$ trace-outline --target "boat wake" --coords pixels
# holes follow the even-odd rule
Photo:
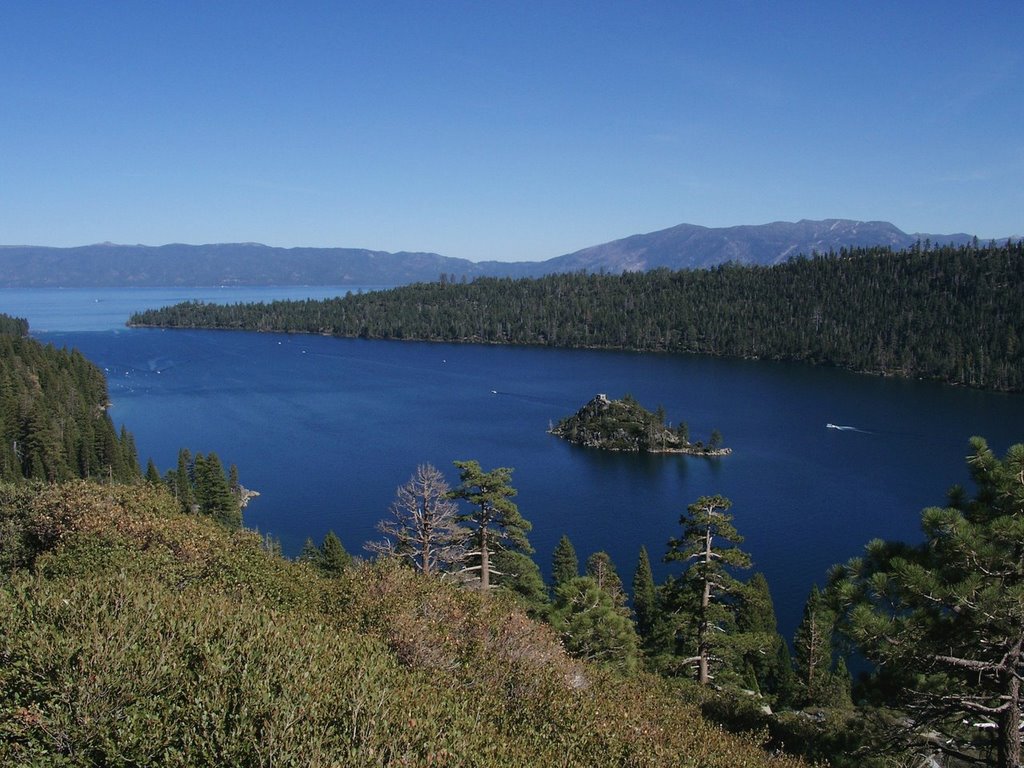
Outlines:
[[[843,425],[838,425],[831,423],[827,423],[825,428],[832,429],[842,431],[849,431],[870,434],[870,431],[866,430],[863,430],[853,426]]]

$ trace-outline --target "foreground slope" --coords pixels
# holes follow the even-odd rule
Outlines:
[[[547,627],[535,624],[506,602],[423,577],[387,562],[356,566],[339,579],[328,579],[265,550],[258,534],[224,529],[209,519],[177,513],[175,500],[159,485],[102,485],[77,480],[60,486],[0,485],[0,623],[0,763],[14,765],[350,765],[541,766],[549,765],[724,766],[798,765],[788,758],[770,758],[750,740],[729,735],[704,721],[695,708],[652,679],[624,681],[566,657]]]

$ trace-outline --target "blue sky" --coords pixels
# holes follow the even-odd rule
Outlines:
[[[973,233],[984,238],[1024,234],[1024,2],[1008,2],[497,2],[361,2],[58,2],[10,0],[0,15],[0,243],[68,246],[103,241],[152,244],[254,241],[281,246],[337,246],[429,251],[475,260],[539,260],[624,236],[685,223],[719,226],[838,217],[890,221],[908,232]]]

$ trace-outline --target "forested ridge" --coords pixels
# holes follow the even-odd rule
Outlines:
[[[22,319],[0,316],[0,479],[11,480],[26,478],[51,481],[90,477],[123,480],[139,477],[134,438],[124,429],[116,430],[107,412],[108,396],[106,381],[102,372],[75,350],[68,351],[41,344],[27,336],[28,324]]]
[[[514,280],[483,278],[462,284],[442,274],[440,281],[320,301],[292,301],[224,306],[192,302],[132,315],[129,325],[299,332],[363,338],[523,344],[646,351],[700,353],[828,364],[857,371],[939,380],[958,385],[1009,391],[1024,390],[1024,357],[1019,353],[1024,323],[1024,244],[1009,242],[999,244],[932,247],[928,242],[898,253],[885,248],[858,249],[794,260],[771,267],[727,265],[707,270],[633,272],[616,275],[575,273]]]

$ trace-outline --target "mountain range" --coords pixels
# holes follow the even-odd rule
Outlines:
[[[645,234],[637,234],[542,261],[525,262],[472,261],[425,252],[389,252],[349,248],[274,247],[255,243],[139,245],[99,244],[66,248],[39,246],[0,246],[0,287],[69,287],[263,285],[331,285],[390,286],[438,280],[442,274],[455,281],[483,276],[532,277],[559,272],[606,272],[641,271],[663,267],[671,269],[706,268],[728,262],[769,265],[797,256],[868,246],[888,246],[898,250],[928,240],[936,244],[964,244],[974,239],[970,234],[907,234],[888,222],[829,219],[714,228],[685,224]]]

